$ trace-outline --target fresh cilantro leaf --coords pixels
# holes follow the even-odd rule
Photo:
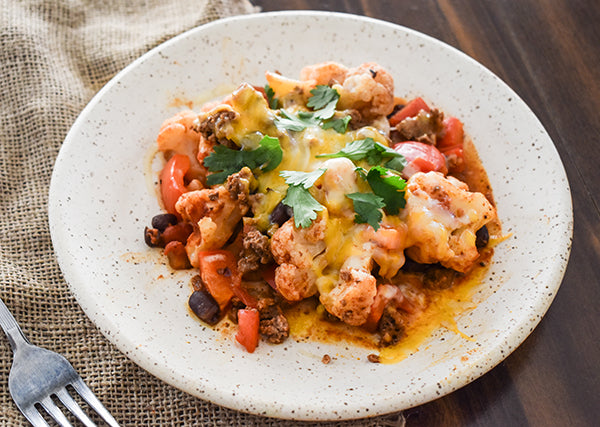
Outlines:
[[[317,216],[316,212],[321,211],[324,207],[312,196],[308,190],[325,171],[325,169],[318,169],[311,172],[289,171],[280,171],[280,176],[282,176],[289,187],[286,196],[281,202],[292,208],[295,226],[305,228],[310,226],[312,222]]]
[[[365,158],[368,152],[373,149],[374,141],[372,138],[367,138],[360,140],[355,140],[347,144],[346,146],[336,153],[326,154],[322,154],[315,156],[321,158],[333,158],[344,157],[349,159],[353,161],[357,161]]]
[[[204,164],[212,174],[207,176],[207,185],[211,186],[217,184],[223,183],[229,175],[239,172],[244,167],[248,167],[253,170],[259,169],[260,171],[265,172],[275,169],[281,162],[283,154],[278,138],[268,136],[264,136],[259,143],[259,147],[253,150],[236,150],[220,145],[215,146],[213,153],[204,159]]]
[[[241,168],[237,170],[230,169],[232,170],[225,170],[221,172],[216,172],[211,174],[207,176],[206,181],[207,186],[211,186],[224,183],[227,179],[227,177],[241,170]]]
[[[334,89],[326,85],[318,85],[309,92],[313,95],[307,102],[307,106],[316,110],[320,110],[332,103],[334,104],[334,108],[340,96],[336,89]]]
[[[213,153],[204,159],[204,165],[212,172],[217,172],[207,176],[207,185],[211,186],[217,184],[224,182],[229,175],[237,172],[247,165],[246,157],[249,155],[242,150],[234,150],[222,145],[215,145]]]
[[[400,208],[404,208],[406,203],[405,199],[406,181],[388,169],[380,166],[374,166],[367,174],[367,181],[376,195],[382,197],[385,203],[385,209],[388,214],[394,215],[398,214]]]
[[[404,168],[405,168],[407,162],[405,158],[402,154],[402,156],[393,157],[387,162],[383,165],[388,169],[391,169],[401,173]]]
[[[383,159],[392,158],[388,163],[392,162],[394,167],[392,169],[400,171],[404,168],[405,164],[404,156],[393,149],[382,144],[374,142],[373,149],[368,152],[366,156],[367,162],[371,165],[377,165],[381,163]]]
[[[355,219],[355,223],[367,223],[373,227],[376,232],[379,227],[379,223],[383,216],[380,209],[385,206],[384,199],[372,193],[362,193],[358,192],[356,193],[347,194],[346,197],[350,198],[353,202],[354,209],[356,214]]]
[[[369,137],[367,138],[353,141],[349,143],[337,153],[325,154],[319,155],[316,157],[327,157],[332,158],[341,157],[345,157],[353,161],[365,160],[371,165],[375,165],[379,164],[385,159],[392,159],[387,163],[391,163],[390,168],[399,171],[403,169],[405,162],[404,158],[401,154]]]
[[[266,94],[269,107],[269,108],[273,109],[277,109],[278,107],[279,102],[278,98],[275,97],[275,93],[273,89],[271,88],[269,84],[265,84],[264,89]]]
[[[275,137],[272,137],[265,135],[259,143],[259,147],[252,151],[251,151],[254,163],[255,163],[256,167],[260,167],[262,172],[267,172],[273,170],[281,163],[283,156],[283,151],[280,145],[279,139]]]
[[[315,119],[313,113],[307,112],[299,112],[297,116],[289,113],[283,109],[279,109],[279,116],[276,117],[275,122],[276,127],[283,130],[298,131],[298,132],[303,130],[307,127],[319,124],[319,120]]]
[[[325,129],[334,128],[337,132],[342,133],[346,131],[350,116],[347,116],[342,119],[332,119],[334,115],[339,96],[337,91],[325,85],[319,85],[314,89],[310,91],[314,95],[307,101],[307,106],[315,111],[301,111],[294,115],[282,109],[279,110],[279,114],[275,120],[275,124],[280,130],[301,131],[310,126],[320,125]]]
[[[322,120],[326,120],[332,118],[334,115],[337,102],[337,99],[327,104],[321,109],[315,111],[314,114],[315,117]]]
[[[317,211],[323,210],[324,206],[319,203],[310,193],[307,189],[302,186],[297,186],[293,185],[288,188],[286,196],[282,201],[282,203],[292,208],[293,211],[294,223],[297,228],[306,228],[310,226],[312,222],[317,216]]]
[[[341,134],[345,133],[347,129],[349,123],[351,119],[350,114],[342,118],[333,118],[325,121],[320,125],[324,129],[328,129],[333,128],[337,132]]]
[[[311,172],[293,171],[284,170],[286,171],[280,171],[280,176],[282,176],[287,184],[291,186],[301,186],[306,189],[308,189],[322,176],[326,169],[317,169]]]

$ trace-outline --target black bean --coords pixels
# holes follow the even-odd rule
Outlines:
[[[290,219],[292,215],[292,209],[288,206],[280,202],[271,213],[269,217],[271,223],[277,224],[280,226]]]
[[[162,232],[170,225],[176,225],[178,221],[177,217],[173,214],[167,213],[165,214],[160,214],[153,217],[151,223],[152,227]]]
[[[476,247],[478,248],[482,248],[486,246],[489,242],[489,232],[486,226],[485,225],[479,229],[476,233]]]
[[[209,324],[212,325],[216,324],[220,318],[220,310],[219,306],[209,292],[204,289],[201,289],[192,293],[188,301],[189,307],[200,319]]]

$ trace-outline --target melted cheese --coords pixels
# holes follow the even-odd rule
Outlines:
[[[268,106],[263,96],[249,85],[245,84],[234,92],[229,102],[233,110],[239,113],[237,118],[227,124],[225,136],[241,147],[247,149],[256,148],[263,135],[267,135],[278,138],[283,151],[282,163],[275,169],[257,176],[258,186],[258,191],[266,196],[254,208],[254,214],[260,228],[264,231],[269,227],[268,216],[281,200],[285,197],[288,187],[284,180],[279,174],[283,170],[303,171],[308,172],[320,168],[327,159],[315,157],[320,154],[337,152],[354,140],[370,137],[382,144],[387,146],[388,142],[386,138],[380,131],[373,127],[366,127],[341,134],[332,129],[325,130],[318,126],[308,126],[305,130],[298,132],[288,132],[279,130],[274,124],[275,116]],[[332,199],[331,207],[334,212],[336,208]],[[321,201],[327,208],[329,203]],[[299,110],[297,104],[295,110]],[[337,203],[341,203],[338,197]]]
[[[365,127],[340,134],[332,129],[324,130],[318,126],[310,126],[299,132],[288,132],[277,128],[274,123],[276,117],[261,94],[248,85],[244,85],[233,94],[229,104],[240,115],[228,125],[227,137],[243,148],[250,149],[256,148],[263,134],[278,138],[283,151],[282,161],[276,169],[257,175],[257,191],[264,195],[252,209],[259,226],[265,232],[270,226],[269,215],[285,196],[288,186],[279,174],[282,170],[312,171],[324,166],[328,159],[316,157],[321,154],[338,152],[350,142],[369,137],[388,147],[388,140],[383,132],[373,127]],[[310,191],[325,208],[325,251],[314,259],[312,268],[317,277],[316,284],[320,295],[328,295],[339,283],[340,270],[347,260],[364,258],[375,243],[365,240],[364,230],[368,226],[354,223],[354,211],[348,209],[348,185],[355,185],[360,192],[370,191],[367,184],[353,177],[355,183],[348,183],[349,177],[323,176]],[[437,327],[445,325],[459,334],[453,318],[466,307],[452,302],[467,300],[474,286],[479,280],[482,268],[478,267],[479,272],[471,274],[469,280],[461,286],[435,294],[431,304],[423,313],[422,318],[407,330],[407,336],[399,345],[382,350],[381,357],[382,362],[398,361],[412,351]],[[402,224],[417,224],[430,235],[434,237],[430,243],[434,252],[436,242],[447,242],[453,230],[477,219],[478,214],[468,203],[454,200],[454,207],[463,214],[457,215],[433,200],[416,200],[412,217],[385,217],[388,226],[398,228]],[[331,324],[325,324],[318,320],[317,310],[298,310],[288,313],[293,335],[329,340],[333,334]],[[403,251],[408,243],[403,235],[402,242],[393,242],[390,247],[380,246],[380,250],[388,250],[382,257],[380,273],[384,275],[387,268],[396,272],[404,260]],[[357,329],[347,329],[347,325],[340,325],[343,339],[359,340],[368,347],[377,347],[369,334]],[[299,100],[301,93],[297,93],[284,104],[289,111],[295,113],[306,109]],[[469,246],[474,243],[475,233],[469,232],[461,236]],[[385,257],[389,254],[389,267],[385,262]],[[285,89],[287,81],[278,82]],[[323,327],[326,333],[320,335],[319,330]],[[278,85],[275,92],[283,90]]]

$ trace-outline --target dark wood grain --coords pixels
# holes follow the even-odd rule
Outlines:
[[[479,379],[447,396],[405,412],[408,426],[600,426],[600,200],[600,26],[600,2],[596,0],[478,0],[468,1],[448,0],[380,1],[254,0],[264,11],[302,9],[338,11],[369,16],[409,27],[439,39],[461,50],[489,68],[517,92],[536,114],[552,138],[565,167],[571,188],[575,221],[573,245],[569,264],[561,287],[547,314],[526,341],[501,364]]]

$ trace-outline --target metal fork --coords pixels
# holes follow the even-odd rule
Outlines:
[[[96,426],[69,393],[66,387],[70,385],[111,427],[119,427],[115,420],[84,382],[69,362],[60,354],[32,345],[25,336],[15,319],[0,298],[0,325],[7,336],[14,354],[13,364],[9,376],[9,389],[12,397],[19,409],[34,427],[49,425],[37,409],[36,404],[41,405],[50,416],[61,426],[71,426],[63,412],[55,403],[52,397],[56,397],[62,404],[86,426]]]

